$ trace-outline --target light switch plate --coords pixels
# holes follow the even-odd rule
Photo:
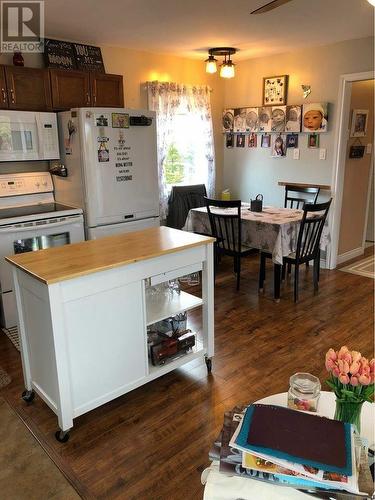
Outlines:
[[[294,148],[293,151],[293,159],[295,160],[299,160],[300,158],[300,152],[299,148]]]
[[[321,160],[325,160],[326,158],[326,148],[320,148],[319,155],[319,159]]]
[[[366,154],[371,154],[372,150],[372,143],[368,143],[366,146]]]

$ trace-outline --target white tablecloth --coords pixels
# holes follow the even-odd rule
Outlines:
[[[249,210],[249,204],[243,203],[241,210],[241,234],[243,246],[266,251],[271,253],[273,262],[279,264],[283,264],[283,257],[287,256],[296,250],[297,241],[300,224],[303,214],[302,210],[264,206],[262,212],[253,212]],[[209,219],[206,207],[201,207],[190,210],[185,223],[183,230],[205,234],[211,234],[211,229]],[[327,221],[322,234],[320,245],[324,250],[330,241]],[[223,209],[212,208],[212,213],[231,213],[235,214],[237,209]]]

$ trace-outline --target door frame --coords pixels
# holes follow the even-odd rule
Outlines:
[[[349,126],[350,108],[351,90],[353,82],[374,79],[374,71],[356,73],[340,75],[338,101],[338,117],[335,129],[335,146],[332,179],[331,183],[334,202],[332,208],[330,229],[331,227],[331,243],[327,257],[328,265],[329,270],[337,267],[338,250],[341,216],[345,171],[347,141],[349,137]]]

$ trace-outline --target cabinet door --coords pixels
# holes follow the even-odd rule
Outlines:
[[[5,71],[8,94],[8,103],[10,109],[38,111],[46,111],[51,110],[51,101],[50,84],[48,70],[37,68],[33,68],[10,66],[6,66]]]
[[[5,68],[2,66],[0,66],[0,107],[1,109],[8,108],[8,102],[6,85]]]
[[[91,93],[94,107],[124,107],[123,84],[123,77],[119,75],[91,73],[90,77],[91,83]]]
[[[91,106],[92,104],[90,96],[89,77],[89,73],[79,71],[75,71],[55,69],[50,69],[52,96],[52,101],[53,109],[60,110],[68,110],[75,107]]]

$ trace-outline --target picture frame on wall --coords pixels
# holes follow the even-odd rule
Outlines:
[[[327,132],[328,126],[328,103],[305,103],[303,106],[303,132],[312,133],[318,133]]]
[[[286,105],[287,103],[288,79],[288,75],[279,75],[281,76],[263,77],[263,106],[269,106]]]
[[[362,137],[366,136],[368,123],[369,110],[354,109],[352,113],[352,120],[351,124],[350,137]]]
[[[225,133],[230,132],[233,130],[234,122],[234,109],[225,109],[223,110],[222,121],[222,131]]]

